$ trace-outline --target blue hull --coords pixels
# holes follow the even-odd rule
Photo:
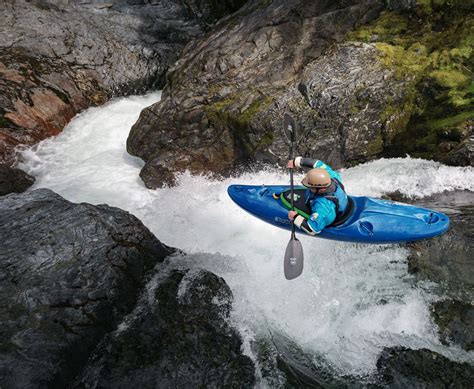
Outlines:
[[[448,217],[442,213],[426,209],[385,200],[367,197],[360,197],[350,196],[354,201],[354,209],[350,217],[341,225],[324,229],[317,237],[333,240],[366,243],[398,243],[431,238],[444,233],[448,230],[450,222]],[[289,190],[290,186],[261,186],[231,185],[228,189],[228,193],[232,200],[245,210],[254,216],[266,222],[278,227],[291,230],[291,223],[287,217],[288,211],[279,199],[275,199],[273,195]]]

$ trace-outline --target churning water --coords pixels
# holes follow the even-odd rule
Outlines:
[[[127,136],[141,109],[161,99],[159,92],[144,96],[119,99],[99,108],[92,108],[78,115],[59,136],[46,140],[23,153],[25,160],[22,168],[38,178],[33,188],[48,187],[72,202],[104,203],[122,208],[137,216],[163,243],[183,249],[191,255],[173,259],[188,266],[205,268],[223,277],[234,292],[233,322],[244,338],[247,352],[251,353],[249,345],[253,338],[267,336],[271,330],[283,334],[316,359],[323,359],[342,374],[370,375],[374,371],[377,358],[383,347],[400,345],[413,348],[428,348],[455,359],[474,360],[473,355],[454,348],[441,345],[437,336],[437,329],[430,317],[429,304],[436,298],[429,284],[417,284],[407,272],[407,251],[403,246],[359,245],[301,236],[305,257],[305,269],[302,276],[292,281],[285,280],[283,273],[283,257],[290,233],[266,224],[248,215],[231,201],[226,192],[227,186],[234,183],[253,184],[287,184],[289,180],[286,172],[276,168],[219,181],[201,176],[181,175],[177,187],[153,191],[145,188],[138,175],[144,162],[127,154],[125,148]],[[341,172],[347,190],[350,194],[376,196],[397,190],[407,196],[424,196],[456,189],[474,190],[474,172],[472,168],[449,167],[433,162],[408,157],[370,162]]]

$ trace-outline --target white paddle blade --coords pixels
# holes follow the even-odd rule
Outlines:
[[[303,255],[303,249],[301,244],[299,240],[295,238],[290,240],[286,249],[284,261],[284,270],[285,278],[289,280],[293,279],[301,275],[303,270],[303,264],[304,260]]]

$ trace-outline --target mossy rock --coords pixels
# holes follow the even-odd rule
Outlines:
[[[471,7],[459,1],[426,0],[417,1],[417,14],[389,12],[383,12],[377,20],[349,34],[348,39],[375,43],[379,51],[382,65],[394,72],[395,77],[405,84],[406,95],[403,103],[388,104],[381,116],[381,120],[385,125],[388,136],[385,143],[384,156],[403,156],[408,153],[417,157],[443,159],[440,145],[448,137],[450,141],[462,143],[471,135],[466,130],[474,115],[474,83],[472,74],[474,38],[474,15]]]

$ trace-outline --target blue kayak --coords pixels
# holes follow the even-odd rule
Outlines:
[[[349,207],[342,220],[324,229],[317,237],[333,240],[366,243],[398,243],[431,238],[444,233],[448,230],[450,222],[448,217],[442,213],[414,206],[376,198],[349,196]],[[288,217],[290,186],[263,186],[231,185],[228,189],[228,194],[236,204],[254,216],[266,222],[278,227],[291,230],[291,222]],[[304,198],[305,187],[295,187],[294,195],[296,207],[299,213],[305,216],[305,210],[301,204],[297,204],[297,200]],[[305,232],[296,229],[300,234]]]

